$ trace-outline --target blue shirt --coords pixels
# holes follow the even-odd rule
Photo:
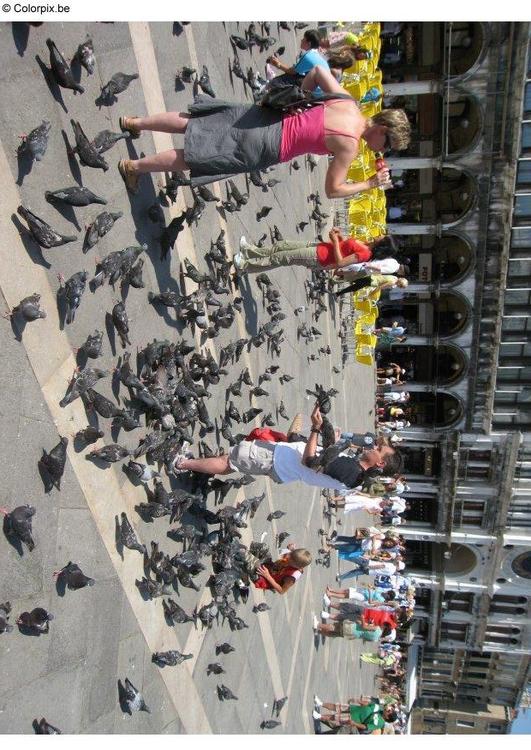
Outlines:
[[[294,68],[296,73],[304,76],[316,66],[321,66],[330,71],[329,65],[325,58],[320,55],[318,51],[314,49],[309,49],[299,59]]]

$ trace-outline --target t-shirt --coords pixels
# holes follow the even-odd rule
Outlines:
[[[297,74],[305,76],[309,72],[316,66],[324,67],[327,70],[331,70],[327,61],[316,49],[311,49],[303,53],[294,67],[294,69]]]
[[[394,274],[399,269],[400,265],[394,258],[386,258],[379,260],[371,260],[370,263],[373,268],[382,274]],[[354,263],[343,268],[343,271],[354,272],[366,271],[366,263]]]
[[[372,253],[369,247],[364,243],[354,238],[347,238],[339,242],[341,257],[347,257],[355,253],[359,261],[368,261],[372,257]],[[334,257],[333,246],[331,242],[317,244],[317,259],[320,265],[325,266],[333,264],[336,262]]]
[[[378,729],[383,729],[385,724],[382,714],[382,707],[377,703],[371,703],[365,706],[355,705],[350,705],[350,719],[354,722],[365,725],[367,731],[371,732]]]
[[[397,277],[393,275],[381,274],[376,273],[371,275],[371,286],[381,288],[383,285],[390,284],[396,285]]]
[[[327,464],[327,475],[340,482],[345,486],[349,488],[353,488],[363,483],[365,472],[361,466],[357,457],[353,456],[340,456]]]
[[[302,442],[286,443],[280,442],[275,444],[273,456],[273,467],[276,474],[282,483],[287,483],[299,481],[309,485],[338,490],[339,491],[345,490],[346,486],[339,480],[327,474],[321,473],[309,468],[302,463],[302,456],[307,443]]]
[[[405,402],[407,399],[407,392],[392,392],[392,391],[384,394],[384,401],[389,402]]]
[[[374,602],[383,603],[385,599],[384,595],[377,591],[372,589],[361,589],[360,592],[363,596],[367,602],[374,603]]]

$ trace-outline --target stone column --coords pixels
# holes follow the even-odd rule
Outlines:
[[[423,80],[421,81],[409,81],[383,84],[384,90],[384,96],[410,96],[433,93],[441,93],[442,89],[442,82],[437,80]]]

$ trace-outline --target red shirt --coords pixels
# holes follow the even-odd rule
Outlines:
[[[352,262],[368,262],[372,257],[372,253],[369,247],[364,243],[354,238],[348,238],[339,242],[341,257],[347,257],[355,254],[358,260]],[[325,266],[330,265],[335,263],[333,248],[331,241],[326,243],[322,243],[317,246],[317,259],[320,265]]]
[[[373,608],[365,608],[362,617],[363,621],[368,624],[373,624],[381,627],[385,624],[389,624],[392,628],[396,629],[397,623],[393,613]]]

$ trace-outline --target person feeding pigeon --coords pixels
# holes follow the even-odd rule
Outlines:
[[[322,269],[328,271],[334,271],[354,262],[362,262],[372,257],[371,245],[351,237],[345,239],[338,228],[332,228],[329,234],[330,242],[322,243],[298,241],[285,241],[275,244],[270,247],[259,247],[248,242],[244,235],[240,240],[240,251],[232,258],[237,270],[249,273],[271,270],[278,267],[293,266],[299,265],[312,269]]]
[[[265,590],[271,590],[280,594],[286,593],[299,579],[303,573],[303,569],[311,564],[312,558],[311,553],[306,549],[297,547],[296,543],[289,543],[286,548],[281,550],[279,559],[274,561],[270,558],[261,562],[249,552],[247,562],[248,568],[251,568],[251,573],[255,587]]]
[[[362,484],[366,475],[370,472],[378,469],[392,475],[398,471],[401,463],[401,456],[395,448],[386,444],[376,445],[369,447],[356,456],[349,455],[346,451],[341,450],[342,444],[329,458],[324,465],[312,468],[327,452],[318,450],[318,440],[324,420],[317,403],[311,415],[311,431],[307,442],[276,443],[263,441],[243,441],[233,446],[227,455],[195,459],[185,452],[177,455],[173,463],[174,473],[178,474],[189,471],[208,474],[229,474],[236,471],[253,476],[266,475],[276,483],[283,484],[299,481],[311,486],[340,490],[351,489]]]
[[[287,113],[271,107],[226,102],[209,96],[198,96],[187,112],[166,112],[146,117],[120,116],[120,128],[137,139],[145,130],[184,134],[184,147],[136,159],[121,159],[118,168],[128,190],[135,193],[138,189],[140,175],[148,173],[189,171],[192,186],[210,183],[241,173],[261,171],[276,164],[290,161],[303,154],[318,154],[332,156],[326,175],[325,186],[327,198],[347,198],[368,189],[392,185],[389,170],[384,162],[373,176],[366,180],[354,183],[348,182],[348,171],[353,160],[358,156],[360,138],[374,151],[403,150],[409,146],[411,128],[404,110],[387,109],[369,118],[363,116],[355,100],[346,94],[331,72],[320,66],[314,66],[303,79],[302,89],[309,92],[318,88],[334,97],[297,112]]]

